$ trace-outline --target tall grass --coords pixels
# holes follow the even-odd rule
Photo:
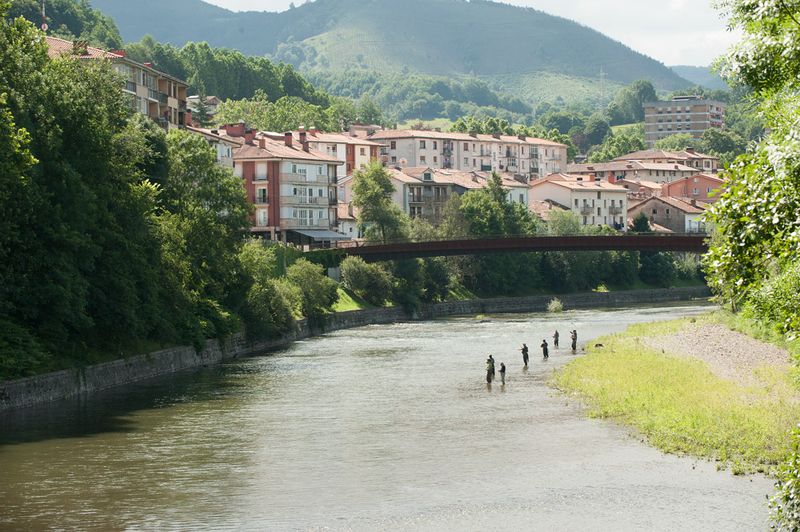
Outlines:
[[[664,324],[634,326],[624,333],[601,338],[596,342],[606,347],[589,349],[587,356],[576,360],[554,375],[553,382],[560,390],[578,395],[586,401],[591,416],[612,419],[637,428],[654,446],[668,453],[687,454],[719,461],[721,467],[730,466],[735,473],[758,471],[770,472],[788,456],[791,442],[790,433],[800,416],[800,403],[789,373],[783,370],[759,371],[760,385],[747,386],[721,379],[713,374],[703,362],[662,353],[645,346],[641,341],[643,336],[670,333],[689,322],[682,320]]]

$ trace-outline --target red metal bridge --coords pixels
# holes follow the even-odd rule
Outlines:
[[[434,241],[375,244],[360,243],[336,249],[345,256],[358,256],[369,262],[414,258],[505,253],[559,251],[664,251],[704,253],[708,250],[707,235],[699,234],[648,234],[619,235],[542,236],[534,236]]]

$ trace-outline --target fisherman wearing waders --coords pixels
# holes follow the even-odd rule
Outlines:
[[[576,352],[577,348],[577,332],[576,330],[572,330],[570,334],[571,338],[571,347],[573,352]]]
[[[500,366],[500,370],[499,370],[501,378],[501,384],[505,386],[505,382],[506,368],[504,363],[501,363]]]
[[[549,357],[548,343],[547,343],[546,339],[543,339],[543,341],[541,345],[542,350],[544,359],[548,359]]]
[[[527,345],[523,342],[521,350],[523,358],[524,365],[527,369],[529,358],[529,351]]]
[[[559,347],[559,337],[560,337],[558,332],[556,329],[553,336],[554,344],[553,344],[556,349]]]
[[[493,380],[495,372],[494,363],[493,357],[490,355],[486,363],[487,364],[486,368],[487,372],[486,377],[487,384],[491,384]]]

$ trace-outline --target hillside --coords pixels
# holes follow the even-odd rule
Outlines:
[[[548,15],[539,11],[481,0],[324,0],[317,0],[281,13],[252,12],[236,13],[195,0],[93,0],[92,5],[114,18],[125,40],[134,41],[149,33],[160,41],[181,45],[189,41],[207,41],[212,45],[238,49],[246,54],[271,56],[291,63],[306,72],[380,71],[402,73],[412,72],[435,76],[473,76],[484,80],[496,89],[523,96],[530,102],[541,100],[542,79],[561,79],[565,95],[599,92],[599,76],[602,68],[610,88],[639,79],[651,79],[659,90],[671,91],[687,86],[687,81],[665,66],[591,29],[565,19]]]
[[[687,66],[671,66],[672,70],[685,79],[689,81],[693,84],[698,85],[713,90],[728,90],[729,86],[719,75],[707,67]]]

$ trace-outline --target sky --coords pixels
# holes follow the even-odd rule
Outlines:
[[[707,66],[737,40],[735,35],[727,31],[725,21],[711,5],[712,0],[504,0],[508,3],[535,8],[548,13],[571,19],[596,30],[670,66],[677,65]],[[204,0],[210,3],[232,10],[281,11],[287,9],[292,0]],[[294,0],[297,5],[302,4],[304,0]]]

